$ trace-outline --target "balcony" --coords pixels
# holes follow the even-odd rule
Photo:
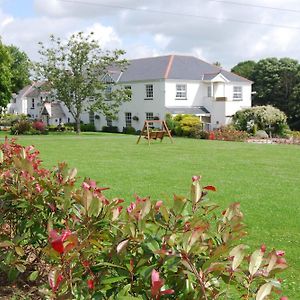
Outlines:
[[[215,100],[218,101],[227,101],[227,97],[216,97]]]

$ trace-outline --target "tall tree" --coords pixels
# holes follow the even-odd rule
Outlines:
[[[259,61],[255,66],[253,74],[254,86],[256,93],[253,99],[253,105],[263,105],[270,104],[275,106],[287,114],[289,123],[294,122],[296,117],[300,112],[298,110],[300,98],[298,85],[300,82],[300,66],[297,60],[289,58],[283,58],[279,59],[275,58],[267,58]]]
[[[11,89],[13,93],[17,93],[20,90],[25,86],[30,83],[30,71],[29,73],[30,65],[30,61],[26,53],[22,51],[18,48],[16,46],[10,45],[11,46],[7,46],[7,48],[10,54],[12,61],[11,65],[12,81],[12,87]]]
[[[42,61],[36,64],[36,71],[39,77],[48,81],[55,93],[55,97],[64,103],[76,121],[77,134],[80,132],[80,125],[81,115],[86,111],[99,111],[108,117],[113,118],[117,112],[120,105],[125,101],[130,101],[130,91],[119,88],[112,88],[113,82],[107,82],[102,80],[108,72],[109,68],[121,70],[126,67],[127,61],[120,58],[125,52],[121,50],[107,51],[103,51],[98,43],[92,39],[93,33],[85,35],[81,32],[71,35],[68,41],[64,42],[59,38],[52,35],[50,39],[52,46],[47,47],[42,43],[40,43],[41,48],[39,52],[42,57]]]
[[[1,39],[0,40],[0,107],[6,107],[11,97],[11,86],[12,88],[11,80],[12,76],[11,69],[11,62],[12,62],[10,54],[5,45],[2,44]]]
[[[231,72],[248,79],[251,80],[253,80],[253,74],[256,63],[257,62],[250,60],[246,60],[248,61],[241,62],[239,63],[231,69]]]

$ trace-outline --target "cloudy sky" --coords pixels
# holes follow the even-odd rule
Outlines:
[[[250,59],[255,60],[270,56],[281,57],[290,57],[300,60],[300,0],[205,0],[67,0],[0,0],[0,35],[4,44],[14,44],[23,50],[34,60],[38,60],[38,41],[48,41],[50,33],[65,38],[77,31],[94,32],[104,49],[110,49],[120,48],[126,50],[126,58],[136,58],[169,54],[177,54],[192,55],[210,62],[220,61],[223,67],[229,69],[239,62]]]

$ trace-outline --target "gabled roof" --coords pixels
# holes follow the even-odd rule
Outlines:
[[[211,80],[208,78],[213,78],[219,74],[221,74],[229,81],[250,83],[252,82],[247,79],[222,69],[214,65],[208,63],[195,57],[189,56],[170,55],[166,56],[154,57],[130,60],[127,68],[123,73],[114,69],[110,70],[113,72],[114,78],[119,78],[118,82],[123,83],[135,81],[145,81],[165,79],[192,80]]]
[[[49,93],[48,83],[46,82],[35,82],[31,87],[30,91],[27,94],[26,92],[26,97],[35,97],[39,96],[40,93]]]

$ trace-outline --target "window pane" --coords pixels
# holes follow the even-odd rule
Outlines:
[[[126,127],[132,127],[132,116],[131,112],[126,112],[125,115],[125,123]]]
[[[177,84],[176,87],[176,98],[186,98],[187,93],[186,92],[186,85],[184,84]]]
[[[148,84],[147,86],[146,84],[146,98],[153,98],[153,86],[152,84]]]

